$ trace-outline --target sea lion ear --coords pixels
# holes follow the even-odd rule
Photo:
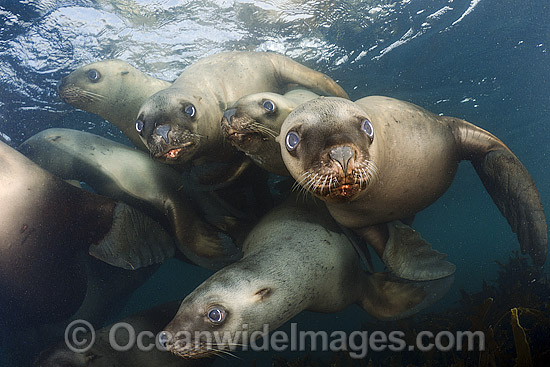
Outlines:
[[[254,297],[257,298],[257,301],[262,301],[268,298],[272,293],[272,288],[267,287],[259,290],[254,294]]]

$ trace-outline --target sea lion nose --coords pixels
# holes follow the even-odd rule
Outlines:
[[[171,128],[172,127],[168,124],[162,124],[164,125],[157,126],[155,132],[156,130],[156,134],[160,136],[164,139],[167,144],[169,143],[168,133],[170,132]]]
[[[159,346],[163,348],[164,350],[168,350],[168,347],[172,344],[173,340],[171,333],[167,331],[163,331],[158,334],[157,340],[159,345]]]
[[[339,146],[331,149],[329,154],[330,158],[338,162],[341,166],[345,175],[347,171],[349,160],[354,157],[354,150],[349,146]]]
[[[230,127],[232,125],[232,121],[231,120],[234,115],[235,114],[237,109],[235,108],[231,108],[233,109],[227,109],[224,113],[224,117],[227,121],[227,123]]]
[[[59,80],[56,86],[56,90],[57,92],[59,96],[60,92],[66,83],[66,77],[63,77],[63,78]]]

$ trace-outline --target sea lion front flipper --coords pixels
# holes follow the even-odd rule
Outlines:
[[[113,219],[113,224],[110,230],[100,243],[91,245],[88,252],[93,256],[111,265],[126,269],[134,270],[143,267],[163,262],[167,259],[173,257],[175,253],[175,245],[173,240],[159,224],[149,217],[128,205],[118,201],[114,210]]]
[[[192,167],[188,173],[184,173],[187,179],[196,186],[199,191],[211,191],[220,189],[226,187],[240,177],[243,172],[253,163],[248,157],[242,155],[229,162],[221,162],[201,164]]]
[[[545,263],[548,244],[547,226],[544,212],[538,191],[532,178],[527,170],[519,160],[505,144],[488,132],[463,120],[452,119],[455,137],[463,154],[464,159],[470,160],[483,184],[501,213],[505,217],[520,243],[522,253],[528,253],[532,259],[534,264],[539,266]]]
[[[383,263],[397,276],[408,280],[421,281],[433,280],[443,278],[452,275],[456,269],[455,265],[445,260],[447,255],[432,249],[431,245],[423,239],[417,231],[399,221],[394,221],[387,224],[389,237],[382,256]]]
[[[273,53],[265,54],[270,57],[278,74],[278,81],[288,84],[295,84],[312,90],[322,95],[327,95],[349,99],[349,97],[345,91],[330,77],[320,72],[311,69],[289,58]]]
[[[390,273],[380,273],[369,275],[365,274],[362,284],[361,300],[357,303],[372,316],[384,320],[394,320],[403,318],[414,314],[436,302],[447,293],[454,280],[454,275],[437,280],[420,282],[412,282],[397,278]]]

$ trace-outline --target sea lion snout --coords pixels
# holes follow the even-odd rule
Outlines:
[[[232,109],[227,109],[224,113],[222,121],[230,127],[232,126],[232,119],[235,114],[237,110],[236,108],[230,108]]]
[[[64,77],[60,79],[56,86],[56,90],[58,94],[62,98],[63,98],[61,95],[63,90],[67,83],[67,77]]]
[[[349,161],[355,156],[353,147],[348,146],[338,146],[331,149],[329,153],[330,158],[335,161],[339,163],[343,170],[344,174],[347,173]]]
[[[155,133],[164,139],[164,140],[168,145],[169,143],[169,139],[168,134],[171,130],[171,126],[168,124],[162,124],[164,125],[157,126],[155,130]]]

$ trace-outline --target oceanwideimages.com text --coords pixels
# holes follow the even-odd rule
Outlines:
[[[289,351],[327,351],[334,352],[347,351],[352,358],[363,359],[368,353],[388,351],[397,352],[418,350],[425,353],[434,350],[443,352],[450,351],[485,351],[485,334],[480,331],[440,331],[436,333],[429,331],[419,331],[413,339],[413,343],[406,342],[411,339],[402,331],[354,331],[350,332],[340,331],[309,331],[299,330],[297,323],[291,323],[290,332],[277,330],[270,333],[268,324],[263,325],[263,329],[250,332],[245,324],[240,331],[180,331],[174,335],[164,331],[156,334],[150,331],[136,331],[130,324],[121,322],[112,325],[109,331],[109,344],[116,351],[128,351],[135,347],[142,351],[149,351],[155,348],[164,351],[164,342],[170,339],[177,340],[179,349],[196,349],[200,344],[203,349],[205,344],[217,350],[268,351],[280,352]],[[85,320],[77,320],[68,326],[65,333],[65,342],[70,349],[80,353],[91,349],[95,341],[95,330]]]

